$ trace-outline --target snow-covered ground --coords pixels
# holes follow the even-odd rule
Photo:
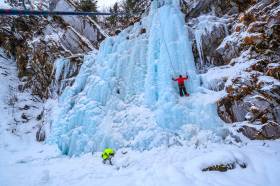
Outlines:
[[[0,110],[1,114],[0,131],[0,186],[36,186],[40,185],[57,186],[87,186],[94,185],[99,186],[103,185],[130,186],[183,186],[187,185],[196,186],[205,186],[209,185],[218,186],[278,186],[280,181],[279,175],[280,169],[280,145],[279,141],[248,141],[244,139],[242,143],[232,143],[231,141],[215,142],[215,135],[208,131],[190,130],[194,135],[188,142],[177,140],[169,147],[164,146],[147,151],[140,152],[127,149],[119,149],[113,161],[115,165],[111,166],[102,164],[100,152],[84,154],[78,157],[70,157],[63,155],[56,145],[48,145],[36,142],[34,132],[26,134],[26,126],[20,125],[16,134],[11,134],[11,123],[13,118],[11,113],[12,109],[10,105],[7,105],[7,101],[10,96],[10,87],[16,87],[18,82],[16,75],[16,69],[15,62],[8,59],[1,51],[0,64],[0,80],[1,84],[0,95]],[[203,172],[202,170],[210,165],[236,163],[236,168],[225,172]],[[246,168],[241,168],[238,164],[246,164]],[[30,129],[34,123],[26,123],[31,126],[27,127]]]

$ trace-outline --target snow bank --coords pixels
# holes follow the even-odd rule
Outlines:
[[[60,186],[60,185],[77,186],[81,185],[86,186],[94,185],[139,186],[152,186],[154,185],[167,186],[173,185],[180,186],[190,185],[195,186],[202,186],[209,185],[218,186],[222,185],[229,186],[253,186],[260,185],[279,186],[280,158],[279,147],[279,141],[263,142],[250,142],[246,145],[241,146],[206,143],[207,147],[199,146],[197,147],[189,146],[166,148],[155,148],[150,151],[139,152],[121,148],[113,159],[114,166],[111,166],[102,164],[101,153],[90,154],[86,154],[80,157],[71,158],[61,155],[59,151],[52,146],[34,144],[23,141],[10,136],[6,136],[5,140],[0,142],[0,150],[1,154],[0,165],[0,183],[5,186],[28,185],[37,185]],[[229,163],[237,160],[248,165],[244,170],[238,166],[234,169],[226,172],[220,172],[216,171],[208,172],[204,172],[201,170],[207,166],[223,163]]]

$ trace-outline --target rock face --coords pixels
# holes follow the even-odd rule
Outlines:
[[[270,121],[279,123],[280,121],[279,109],[280,91],[280,86],[272,83],[274,83],[272,79],[262,79],[265,77],[258,74],[252,74],[245,79],[239,77],[233,80],[233,84],[226,87],[228,95],[220,100],[218,103],[219,112],[218,112],[220,116],[225,122],[230,123],[236,122],[249,121],[256,124],[264,124]]]
[[[254,129],[256,128],[246,126],[242,126],[238,131],[239,132],[246,136],[250,139],[254,140],[258,140],[275,139],[279,139],[280,137],[280,125],[276,123],[270,122],[272,123],[265,124],[267,125],[262,126],[260,130]]]
[[[255,3],[255,1],[253,0],[206,0],[202,1],[192,0],[184,0],[183,3],[183,11],[186,15],[186,19],[192,18],[193,17],[197,17],[203,14],[206,14],[210,12],[214,12],[217,16],[221,17],[226,14],[230,14],[228,15],[235,14],[241,12],[245,10],[251,5]]]
[[[238,41],[235,46],[238,46],[239,53],[246,50],[250,50],[251,58],[257,59],[255,63],[245,70],[251,75],[244,78],[238,77],[232,80],[232,84],[227,86],[226,88],[228,95],[218,102],[218,112],[221,118],[227,123],[247,121],[252,124],[257,125],[261,125],[260,129],[252,128],[254,127],[244,126],[238,130],[251,139],[275,139],[280,138],[279,124],[280,122],[280,94],[279,71],[280,52],[278,44],[280,39],[278,30],[279,24],[280,12],[279,7],[280,3],[275,1],[261,1],[239,16],[239,22],[234,26],[237,28],[236,41]]]
[[[10,17],[0,18],[0,47],[4,48],[10,56],[14,56],[16,60],[18,68],[18,75],[21,79],[23,83],[22,89],[31,88],[34,95],[38,96],[43,99],[47,99],[50,94],[50,86],[54,77],[53,78],[54,64],[55,60],[62,57],[71,59],[71,64],[76,67],[81,66],[82,59],[79,55],[76,59],[75,55],[94,50],[99,47],[99,43],[104,39],[103,35],[95,25],[91,19],[87,17],[81,18],[75,18],[74,22],[67,17],[57,17],[59,16],[49,17],[18,16],[16,17]],[[62,7],[73,8],[73,5],[63,0],[64,4],[60,3],[60,7]],[[79,67],[74,69],[78,71]]]
[[[198,68],[202,70],[207,68],[208,66],[215,65],[222,65],[225,63],[222,59],[221,54],[217,52],[217,48],[228,34],[228,19],[224,18],[220,18],[215,16],[209,15],[204,15],[194,18],[188,23],[193,41],[193,46],[194,56],[196,60]]]
[[[237,1],[229,0],[225,1],[215,0],[196,1],[190,0],[185,0],[182,4],[182,10],[186,15],[186,22],[188,23],[193,41],[193,46],[194,56],[197,63],[198,69],[203,72],[213,65],[217,66],[228,64],[233,57],[238,57],[239,53],[235,40],[227,41],[231,44],[224,43],[224,47],[221,47],[221,43],[223,43],[226,36],[232,33],[233,28],[232,27],[234,23],[236,18],[236,14],[241,12],[248,7],[249,7],[256,2],[248,0],[241,1]],[[226,56],[223,54],[227,54]]]
[[[280,2],[272,0],[249,1],[226,1],[229,3],[218,1],[195,1],[189,0],[184,2],[183,9],[186,14],[186,20],[190,29],[193,40],[193,49],[198,69],[201,73],[206,71],[214,66],[221,66],[226,65],[233,68],[238,65],[243,64],[249,66],[233,77],[226,80],[225,87],[226,95],[217,102],[219,116],[227,123],[244,122],[250,125],[242,126],[238,131],[242,133],[250,139],[275,139],[280,138],[280,133],[279,129],[280,125],[280,84],[279,80],[280,66],[280,49],[279,45],[280,39]],[[200,26],[203,20],[207,20],[204,27]],[[205,17],[204,13],[212,14],[212,16]]]

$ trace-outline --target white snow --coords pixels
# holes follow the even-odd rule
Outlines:
[[[227,186],[261,186],[265,185],[274,186],[278,186],[280,180],[279,176],[280,166],[280,145],[279,141],[263,142],[250,142],[246,145],[237,146],[226,144],[220,144],[209,142],[203,142],[197,146],[192,142],[181,147],[179,146],[156,148],[149,151],[140,152],[127,149],[120,149],[117,153],[113,160],[114,165],[112,166],[102,164],[100,153],[90,154],[86,154],[80,157],[69,157],[61,155],[60,151],[53,146],[39,144],[35,144],[31,139],[22,138],[6,135],[4,139],[1,133],[0,150],[1,154],[0,163],[0,182],[2,186],[31,185],[66,186],[89,186],[94,185],[98,186],[105,185],[128,186],[154,186],[158,185],[163,186],[168,186],[172,185],[181,186],[187,185],[196,186],[204,186],[209,185],[218,186],[222,185]],[[235,169],[224,172],[203,172],[200,170],[216,164],[229,163],[234,162],[245,163],[247,168],[243,169],[237,165]]]
[[[0,0],[0,8],[10,8],[10,7],[6,1],[7,0]]]

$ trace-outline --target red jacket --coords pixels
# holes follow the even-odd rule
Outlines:
[[[188,77],[182,77],[180,78],[180,77],[172,80],[179,82],[177,83],[180,85],[184,85],[184,81],[188,79]]]

